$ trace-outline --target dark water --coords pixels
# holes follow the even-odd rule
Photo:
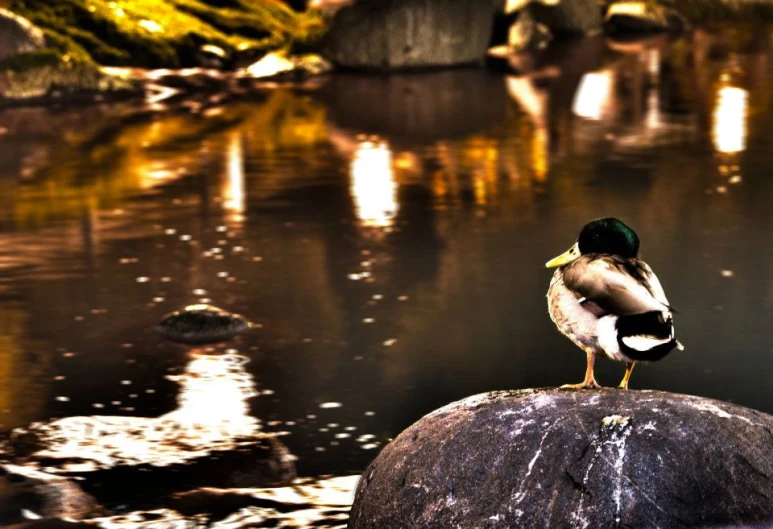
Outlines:
[[[194,113],[181,109],[149,115],[121,105],[65,110],[21,109],[0,113],[0,422],[5,430],[56,417],[95,415],[156,417],[176,409],[228,437],[260,420],[265,431],[281,432],[303,475],[358,473],[388,439],[430,410],[456,399],[487,390],[557,385],[581,380],[585,356],[555,330],[547,315],[545,296],[550,276],[543,262],[568,248],[583,223],[600,216],[619,216],[639,231],[644,256],[658,274],[678,314],[677,333],[687,350],[635,371],[630,385],[715,397],[773,413],[773,330],[773,174],[773,40],[767,31],[730,28],[675,41],[615,44],[591,40],[517,62],[524,75],[468,70],[388,77],[337,76],[315,91],[267,90],[263,95]],[[165,313],[202,300],[247,316],[261,327],[225,346],[194,352],[163,342],[150,329]],[[603,384],[617,385],[623,366],[603,360],[598,373]]]

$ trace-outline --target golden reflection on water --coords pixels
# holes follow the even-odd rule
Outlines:
[[[226,152],[226,176],[223,187],[223,206],[229,216],[229,219],[235,222],[242,222],[244,219],[244,214],[246,210],[245,177],[244,157],[242,135],[239,131],[232,131],[228,136],[228,144]]]
[[[712,124],[712,135],[715,148],[719,153],[729,154],[743,152],[746,148],[748,108],[748,91],[742,88],[730,85],[728,77],[723,77],[717,92]]]
[[[29,423],[43,406],[48,393],[41,388],[50,366],[46,356],[38,353],[39,344],[31,344],[27,335],[30,315],[23,307],[4,303],[0,308],[0,423],[3,429],[16,427]]]
[[[223,166],[225,208],[238,220],[246,206],[244,151],[262,153],[262,169],[268,177],[285,176],[281,151],[305,152],[308,164],[313,167],[319,161],[312,150],[328,141],[329,133],[325,120],[325,107],[319,103],[285,90],[275,90],[260,104],[236,104],[222,107],[203,115],[183,113],[160,113],[147,117],[97,114],[88,119],[73,113],[53,117],[42,110],[25,121],[28,137],[19,137],[14,141],[23,141],[30,154],[25,156],[24,179],[9,169],[0,168],[0,183],[3,187],[0,197],[0,216],[10,213],[18,226],[36,226],[57,218],[78,217],[93,204],[100,210],[121,207],[125,201],[138,193],[153,192],[189,174],[211,171],[213,166]]]
[[[550,164],[550,144],[549,131],[544,127],[537,127],[534,131],[532,139],[532,165],[536,181],[542,183],[547,180]]]
[[[392,226],[399,207],[397,199],[397,185],[392,160],[392,151],[386,141],[362,141],[358,143],[350,165],[350,190],[355,203],[355,208],[358,219],[365,227],[386,228]]]

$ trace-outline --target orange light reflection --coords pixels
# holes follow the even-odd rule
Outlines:
[[[234,131],[228,136],[226,175],[222,192],[223,196],[223,207],[229,214],[230,219],[236,222],[240,222],[244,220],[244,214],[246,210],[245,181],[244,156],[242,142],[242,136],[240,132]]]

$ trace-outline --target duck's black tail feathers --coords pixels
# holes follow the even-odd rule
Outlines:
[[[635,361],[656,361],[661,359],[679,345],[674,336],[673,320],[671,314],[659,311],[651,311],[644,313],[619,317],[617,321],[617,339],[622,353]]]

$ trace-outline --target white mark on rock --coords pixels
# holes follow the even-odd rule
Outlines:
[[[511,437],[516,437],[523,433],[524,427],[532,425],[536,422],[533,420],[518,419],[512,425],[514,429],[510,433]],[[502,416],[500,414],[500,419]]]
[[[542,449],[545,442],[552,429],[561,422],[557,420],[546,430],[542,437],[536,452],[530,461],[527,467],[527,471],[521,481],[521,485],[518,491],[514,496],[516,504],[520,504],[526,493],[525,491],[526,483],[532,472],[537,460],[538,460],[542,453]]]
[[[737,419],[752,425],[756,425],[755,423],[747,418],[729,413],[718,406],[709,402],[701,401],[689,403],[691,407],[697,410],[710,413],[724,419]]]
[[[613,452],[613,457],[610,462],[614,469],[617,478],[617,482],[613,494],[616,508],[615,519],[616,524],[619,524],[622,510],[622,482],[624,477],[622,472],[625,455],[625,447],[626,441],[631,432],[631,418],[626,416],[612,415],[604,418],[601,423],[601,431],[598,438],[593,441],[597,445],[583,477],[582,484],[583,489],[587,490],[587,485],[592,469],[606,446],[610,447]],[[586,494],[582,493],[577,509],[573,514],[573,518],[576,524],[584,529],[590,526],[590,521],[583,516],[583,512]]]
[[[602,420],[603,427],[611,428],[610,437],[606,442],[615,452],[613,462],[613,466],[617,480],[614,491],[615,511],[615,522],[618,526],[621,520],[622,504],[623,465],[625,456],[625,447],[626,441],[632,430],[630,426],[631,418],[617,415],[607,417]]]

